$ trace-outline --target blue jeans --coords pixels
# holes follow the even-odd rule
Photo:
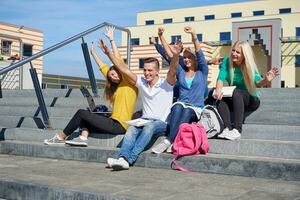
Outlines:
[[[139,155],[145,148],[149,143],[151,140],[152,136],[166,131],[167,124],[164,122],[160,120],[156,120],[154,121],[146,124],[145,126],[141,127],[130,126],[127,130],[127,131],[123,139],[122,145],[116,156],[117,158],[122,157],[124,157],[128,162],[131,165],[136,161]]]
[[[169,132],[167,137],[172,144],[174,141],[178,132],[180,124],[185,123],[189,123],[198,119],[194,110],[190,108],[184,108],[183,105],[179,104],[175,104],[171,109],[171,113],[169,115]]]

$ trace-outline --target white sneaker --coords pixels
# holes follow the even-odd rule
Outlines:
[[[233,130],[227,132],[226,136],[225,134],[224,137],[225,139],[234,140],[240,139],[241,135],[239,131],[237,129],[233,129]]]
[[[171,142],[167,139],[163,139],[165,140],[162,140],[159,144],[152,148],[152,152],[158,154],[162,153],[168,149],[171,145]]]
[[[65,145],[65,140],[63,140],[59,139],[58,135],[56,134],[53,138],[47,139],[44,140],[44,144],[47,145]]]
[[[223,136],[227,135],[228,131],[229,133],[229,129],[227,127],[222,131],[223,132],[216,137],[221,138],[226,138]]]
[[[122,157],[119,158],[119,159],[115,161],[112,165],[112,168],[115,170],[125,170],[129,169],[129,163]]]
[[[172,144],[167,148],[166,152],[169,153],[173,153],[173,144]]]
[[[112,168],[112,165],[118,161],[118,159],[112,158],[107,158],[107,168]]]

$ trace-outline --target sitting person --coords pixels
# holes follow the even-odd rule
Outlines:
[[[189,48],[185,48],[183,52],[183,56],[184,66],[179,65],[176,76],[177,78],[177,84],[179,88],[179,94],[178,101],[172,106],[170,116],[168,123],[169,125],[169,130],[167,133],[167,137],[160,143],[153,148],[152,147],[152,152],[158,154],[163,152],[170,148],[178,132],[180,124],[185,123],[190,123],[199,119],[202,109],[204,106],[204,100],[205,94],[207,90],[207,86],[208,66],[201,48],[196,32],[189,26],[184,27],[184,31],[192,36],[193,44],[194,42],[195,51]],[[165,44],[162,42],[163,46]]]
[[[123,75],[125,77],[127,77],[131,84],[137,87],[142,100],[142,110],[143,116],[141,118],[150,119],[148,123],[141,127],[131,126],[128,129],[123,139],[122,145],[115,158],[108,158],[107,161],[108,167],[112,167],[114,169],[128,169],[135,162],[139,155],[149,143],[153,135],[166,131],[167,125],[166,120],[171,108],[173,95],[173,87],[176,81],[176,74],[179,58],[179,54],[182,48],[182,44],[181,43],[174,45],[173,56],[167,76],[166,80],[159,77],[159,61],[155,58],[146,58],[144,61],[143,72],[145,77],[138,76],[129,70],[126,64],[116,57],[105,45],[101,39],[100,46],[103,51],[110,59]]]
[[[238,41],[233,44],[230,58],[226,57],[223,59],[217,80],[215,92],[212,96],[217,100],[217,108],[220,115],[223,120],[225,127],[224,131],[217,137],[233,140],[241,138],[242,126],[244,118],[244,111],[255,111],[259,107],[260,103],[259,96],[255,88],[264,86],[270,83],[278,74],[278,68],[272,67],[262,79],[256,65],[253,52],[248,42],[244,41]],[[228,97],[222,98],[223,81],[227,81],[232,86],[236,86],[236,87],[231,98]],[[232,127],[230,115],[230,111],[233,111],[234,122]]]
[[[90,132],[95,132],[115,134],[124,134],[129,126],[124,122],[130,120],[134,110],[137,97],[137,88],[131,84],[127,77],[123,77],[115,66],[108,68],[106,64],[104,64],[94,49],[93,42],[91,48],[91,53],[96,62],[99,67],[99,69],[106,79],[104,94],[105,99],[107,100],[108,104],[112,106],[112,113],[110,117],[106,117],[98,114],[92,113],[90,111],[81,109],[77,111],[65,128],[65,129],[50,139],[47,139],[43,142],[48,145],[64,144],[66,143],[72,145],[87,146],[88,142],[87,138]],[[121,57],[115,44],[113,34],[114,28],[110,26],[107,30],[106,35],[110,41],[116,57],[121,58]],[[80,136],[70,140],[64,140],[78,128],[80,128]]]

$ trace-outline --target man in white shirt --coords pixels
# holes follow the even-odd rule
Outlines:
[[[176,81],[176,73],[179,60],[179,55],[182,49],[182,43],[176,43],[172,49],[174,55],[171,61],[169,70],[167,74],[167,78],[165,79],[159,77],[159,61],[155,58],[146,58],[144,61],[143,73],[145,77],[138,76],[129,70],[128,66],[119,58],[116,57],[107,47],[101,39],[99,42],[99,46],[102,50],[110,59],[115,66],[116,66],[123,76],[126,76],[130,83],[138,88],[142,101],[143,118],[148,118],[152,120],[150,122],[141,127],[130,126],[127,131],[123,139],[122,145],[116,156],[116,159],[112,158],[108,158],[107,161],[108,167],[118,170],[123,169],[129,169],[129,166],[133,164],[141,153],[151,140],[152,136],[166,131],[167,125],[166,120],[172,106],[173,94],[173,87]]]

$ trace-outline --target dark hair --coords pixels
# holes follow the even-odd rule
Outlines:
[[[151,63],[155,62],[157,65],[158,70],[160,66],[158,59],[157,59],[153,57],[149,57],[144,59],[143,60],[144,65],[146,63]]]
[[[110,68],[107,73],[106,77],[106,81],[105,86],[104,93],[103,95],[106,100],[111,107],[113,103],[113,98],[114,94],[118,87],[119,83],[114,83],[108,75],[109,74],[108,72],[114,70],[119,76],[121,80],[122,78],[121,73],[119,71],[115,66],[111,66]]]

